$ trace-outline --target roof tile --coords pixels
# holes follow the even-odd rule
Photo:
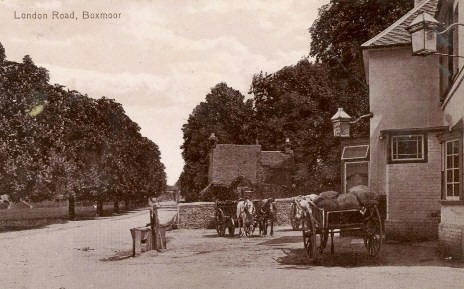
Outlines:
[[[420,14],[424,12],[434,16],[437,10],[439,0],[425,0],[424,2],[415,7],[394,23],[383,31],[378,34],[377,35],[361,45],[362,48],[371,48],[389,46],[406,45],[411,43],[410,34],[406,29],[415,18]]]

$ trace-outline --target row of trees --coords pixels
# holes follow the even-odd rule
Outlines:
[[[307,59],[302,60],[295,65],[285,67],[274,73],[270,74],[260,72],[253,77],[249,93],[252,97],[246,101],[244,96],[224,83],[217,84],[206,97],[193,111],[183,128],[184,142],[181,148],[185,162],[184,168],[179,180],[182,192],[188,201],[198,200],[199,192],[207,186],[208,152],[208,137],[213,131],[221,143],[250,144],[257,140],[264,150],[278,150],[282,148],[283,142],[286,137],[291,139],[295,157],[296,168],[293,174],[293,181],[296,186],[295,194],[328,189],[338,189],[339,171],[338,142],[333,136],[330,118],[338,107],[343,107],[351,116],[358,116],[368,112],[368,91],[363,71],[360,45],[387,27],[411,8],[414,1],[394,0],[363,0],[355,1],[331,0],[329,4],[325,5],[320,8],[318,17],[309,30],[312,40],[309,54],[317,60],[313,64]],[[368,134],[368,122],[361,123],[352,129],[356,135]]]
[[[101,214],[103,201],[112,200],[117,205],[120,200],[140,199],[164,190],[166,179],[164,167],[160,160],[160,153],[157,145],[140,134],[140,128],[125,113],[122,105],[109,98],[94,99],[75,91],[66,90],[62,85],[50,85],[48,70],[36,66],[30,57],[26,55],[21,64],[6,60],[4,48],[0,45],[0,192],[8,194],[14,201],[22,199],[33,201],[62,197],[70,200],[70,215],[74,216],[74,200],[88,200],[97,202]]]

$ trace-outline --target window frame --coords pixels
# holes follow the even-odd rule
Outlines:
[[[369,148],[370,150],[369,144],[361,145],[351,145],[343,146],[343,148],[341,156],[341,160],[345,161],[358,160],[363,160],[368,158],[369,154]],[[362,147],[366,148],[366,151],[364,156],[360,157],[353,157],[349,158],[343,157],[347,148],[360,148],[358,147]]]
[[[388,145],[388,159],[387,163],[390,164],[414,163],[424,163],[428,162],[428,142],[427,133],[418,131],[410,132],[404,131],[406,132],[401,132],[393,133],[389,134]],[[393,150],[393,142],[395,138],[402,137],[410,137],[412,136],[420,136],[422,139],[422,158],[393,159],[393,155],[394,157]]]
[[[457,202],[463,202],[464,198],[464,190],[463,186],[464,182],[463,178],[464,174],[464,160],[463,151],[464,153],[463,144],[463,123],[461,119],[453,128],[443,133],[438,136],[441,146],[441,156],[442,160],[441,165],[441,201],[448,204],[453,204]],[[459,175],[460,179],[459,184],[460,184],[458,198],[447,198],[447,181],[446,176],[447,157],[446,152],[447,148],[446,146],[448,142],[458,140],[459,166]]]
[[[443,141],[443,165],[444,163],[443,172],[444,173],[443,180],[443,194],[442,199],[448,201],[453,201],[460,200],[462,195],[462,151],[460,138],[451,138]],[[453,181],[449,183],[448,180],[448,174],[447,176],[449,170],[453,171],[456,170],[458,171],[459,181],[457,182],[454,181],[454,172],[453,175]],[[453,196],[448,197],[448,185],[450,184],[454,188],[456,184],[459,185],[458,194],[459,195],[455,196],[453,191]],[[458,149],[457,153],[452,152],[451,154],[448,154],[448,143],[454,143],[457,142]],[[448,157],[451,157],[453,160],[453,165],[450,169],[448,166]],[[458,156],[458,167],[454,166],[454,156]],[[454,150],[454,147],[451,148]]]
[[[349,165],[356,165],[363,164],[367,164],[367,174],[369,179],[369,161],[367,160],[361,160],[359,161],[345,161],[343,165],[344,169],[343,182],[343,187],[344,193],[348,193],[347,190],[347,169]]]

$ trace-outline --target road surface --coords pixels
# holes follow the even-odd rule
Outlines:
[[[131,258],[131,243],[130,228],[145,225],[149,219],[147,209],[115,217],[58,224],[39,229],[0,233],[0,288],[56,289],[61,288],[127,288],[132,289],[161,288],[238,288],[242,289],[263,288],[337,288],[422,288],[464,288],[464,264],[441,258],[436,254],[436,242],[409,244],[387,244],[382,247],[381,256],[375,259],[367,258],[365,249],[358,239],[348,238],[336,239],[336,253],[333,257],[326,253],[319,264],[308,264],[302,249],[301,233],[278,227],[273,237],[231,238],[218,238],[214,230],[177,230],[168,232],[168,250],[162,253],[151,251]],[[160,212],[162,223],[173,215]]]

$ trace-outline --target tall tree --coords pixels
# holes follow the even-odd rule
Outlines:
[[[358,116],[368,111],[368,93],[367,86],[363,71],[361,48],[361,44],[373,37],[393,23],[412,8],[414,1],[396,0],[387,1],[383,0],[363,0],[359,1],[331,0],[329,4],[320,7],[318,17],[309,30],[311,37],[310,55],[315,57],[317,61],[326,64],[329,69],[331,84],[336,89],[338,105],[344,107],[347,112],[353,116]],[[365,121],[355,128],[355,132],[367,132],[368,127]]]
[[[208,145],[208,137],[214,132],[220,143],[250,144],[255,142],[255,130],[253,124],[253,107],[251,99],[246,101],[244,97],[239,91],[227,86],[227,83],[218,83],[206,96],[204,101],[197,105],[182,128],[184,141],[181,147],[183,156],[185,163],[183,171],[180,178],[181,191],[187,200],[197,200],[199,192],[207,185],[208,159],[209,146]]]
[[[104,200],[113,200],[117,204],[120,199],[140,199],[164,190],[166,177],[158,148],[153,142],[141,136],[139,127],[125,113],[122,105],[109,98],[92,99],[75,91],[65,90],[61,85],[49,85],[48,70],[36,66],[31,57],[26,55],[21,64],[5,60],[0,63],[0,146],[0,192],[9,194],[13,200],[26,199],[34,201],[53,198],[61,195],[68,198],[70,206],[70,217],[74,215],[74,200],[87,200],[98,201],[100,214]]]
[[[336,140],[333,138],[330,118],[336,109],[337,101],[330,85],[327,69],[326,65],[313,64],[306,60],[302,60],[297,65],[285,67],[273,74],[265,75],[261,73],[254,76],[250,91],[254,95],[257,135],[260,144],[267,150],[280,150],[286,137],[290,138],[294,152],[296,167],[294,174],[294,182],[302,193],[309,189],[318,191],[327,188],[333,188],[337,178],[337,171],[333,170],[338,148]]]
[[[6,56],[5,54],[5,50],[2,44],[0,42],[0,63],[1,63],[5,60]]]

